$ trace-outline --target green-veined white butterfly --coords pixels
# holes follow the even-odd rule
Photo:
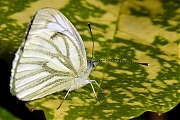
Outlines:
[[[79,34],[75,28],[67,18],[57,10],[50,8],[43,8],[36,12],[36,13],[30,22],[28,28],[27,28],[21,45],[15,55],[15,58],[13,62],[13,66],[11,72],[10,90],[13,95],[17,96],[20,100],[27,101],[38,99],[56,92],[59,92],[64,90],[68,91],[65,98],[69,92],[75,89],[77,89],[89,83],[91,84],[93,90],[96,97],[94,89],[91,82],[94,82],[98,85],[95,80],[86,80],[92,70],[98,63],[100,61],[91,60],[87,60],[84,45],[82,40]]]
[[[96,65],[98,62],[91,60],[87,60],[84,45],[82,40],[78,32],[67,18],[57,10],[50,8],[42,8],[35,14],[30,23],[25,33],[23,41],[16,54],[13,63],[13,67],[11,71],[11,75],[10,90],[13,95],[17,96],[20,100],[27,101],[36,99],[41,98],[47,95],[64,90],[71,91],[79,88],[92,81],[86,79],[91,71]]]

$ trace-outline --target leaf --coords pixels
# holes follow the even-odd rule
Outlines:
[[[130,119],[138,116],[147,111],[159,112],[164,113],[170,110],[180,102],[179,66],[178,47],[179,42],[178,29],[178,5],[173,1],[168,1],[164,2],[159,0],[153,1],[149,0],[141,1],[133,1],[128,0],[124,1],[80,1],[75,1],[71,0],[60,9],[59,9],[74,25],[81,35],[84,41],[88,58],[91,59],[92,42],[88,28],[86,23],[91,23],[92,30],[95,43],[94,55],[96,59],[118,59],[131,60],[141,62],[148,62],[151,66],[141,66],[136,64],[111,62],[99,63],[98,65],[90,75],[88,79],[93,79],[98,82],[105,93],[101,93],[97,86],[94,84],[98,97],[107,107],[101,106],[96,100],[94,96],[90,85],[87,85],[80,89],[71,92],[66,99],[59,110],[56,109],[59,105],[67,92],[57,93],[29,103],[28,106],[33,106],[44,111],[47,119]],[[0,34],[1,39],[0,44],[4,49],[0,51],[0,56],[6,58],[10,65],[15,52],[20,43],[27,24],[23,26],[17,24],[13,18],[3,22],[8,22],[7,26],[3,28],[1,27],[4,35]],[[32,16],[35,13],[31,13]],[[9,36],[6,38],[3,36]],[[29,5],[33,8],[34,6]],[[26,8],[21,8],[22,10]]]
[[[13,115],[8,111],[2,107],[0,105],[0,112],[1,110],[0,115],[0,119],[3,120],[7,120],[10,119],[8,120],[13,119],[19,119]]]

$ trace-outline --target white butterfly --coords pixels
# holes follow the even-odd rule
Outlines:
[[[33,100],[58,92],[65,90],[68,91],[65,97],[67,96],[68,92],[81,87],[89,83],[90,83],[94,91],[94,89],[91,82],[95,82],[97,85],[97,82],[93,80],[86,80],[92,70],[98,63],[97,61],[93,60],[87,60],[84,45],[82,40],[79,34],[75,28],[67,18],[57,10],[50,8],[42,8],[35,14],[30,23],[25,33],[23,41],[21,45],[15,55],[15,58],[13,62],[13,66],[11,72],[10,90],[13,95],[18,97],[20,100],[27,101]]]

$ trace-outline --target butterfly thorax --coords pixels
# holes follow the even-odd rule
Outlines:
[[[87,79],[90,73],[96,66],[99,62],[98,62],[94,60],[87,60],[87,68],[85,72],[78,75],[77,78],[75,78],[70,87],[71,87],[70,91],[80,88],[84,86],[89,83],[89,79],[88,81]]]

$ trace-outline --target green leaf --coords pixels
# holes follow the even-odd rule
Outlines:
[[[33,106],[44,111],[47,119],[129,119],[134,118],[147,111],[159,112],[164,113],[170,110],[180,102],[179,58],[178,54],[179,54],[178,17],[178,5],[175,1],[161,0],[135,0],[132,2],[131,0],[121,1],[117,0],[111,1],[98,1],[94,0],[88,1],[76,1],[70,0],[66,3],[59,2],[60,7],[56,7],[58,3],[54,2],[55,8],[61,11],[74,25],[82,36],[86,49],[88,59],[91,59],[92,40],[86,23],[91,23],[92,30],[95,43],[94,55],[96,59],[117,59],[130,60],[138,62],[148,62],[151,66],[142,66],[137,64],[110,62],[99,63],[98,65],[90,75],[89,78],[97,81],[105,93],[101,93],[97,86],[94,84],[98,97],[107,107],[101,106],[96,100],[94,96],[90,85],[87,85],[80,89],[74,91],[70,93],[62,105],[60,109],[56,109],[59,105],[67,92],[57,93],[29,103],[28,106]],[[4,3],[1,8],[2,13],[1,18],[0,46],[4,49],[0,49],[0,56],[7,60],[10,66],[16,51],[22,40],[21,40],[28,22],[35,12],[34,8],[39,8],[39,2],[43,7],[52,6],[42,1],[28,1],[25,3],[19,3],[23,6],[29,6],[29,8],[25,7],[13,7]],[[29,15],[27,19],[26,23],[22,22],[24,18],[22,15]],[[16,1],[11,1],[11,3],[17,4]]]
[[[0,112],[1,110],[0,115],[0,120],[18,120],[18,118],[17,117],[13,115],[8,111],[2,107],[0,105]]]

